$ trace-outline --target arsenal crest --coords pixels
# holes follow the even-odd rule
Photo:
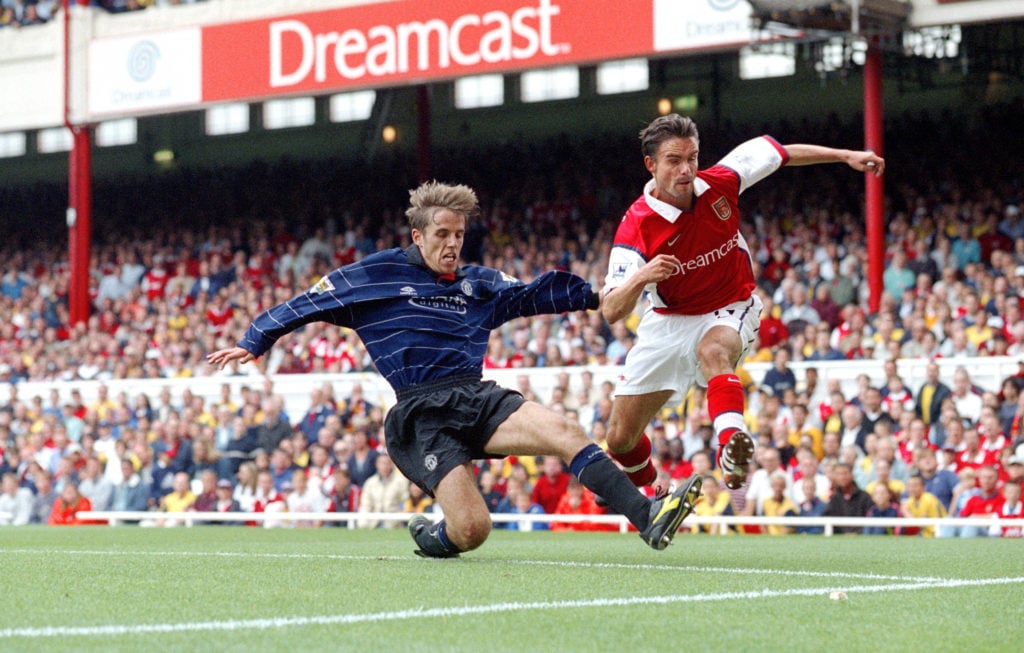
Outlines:
[[[731,214],[731,208],[727,200],[724,196],[719,198],[712,203],[712,207],[716,215],[722,220],[726,220],[730,218]]]

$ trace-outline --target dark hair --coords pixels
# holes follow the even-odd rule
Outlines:
[[[672,138],[692,138],[699,144],[699,136],[696,124],[689,118],[674,113],[658,117],[642,130],[639,134],[643,156],[654,157],[661,143]]]

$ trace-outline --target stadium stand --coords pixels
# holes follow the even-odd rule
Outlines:
[[[0,27],[21,28],[45,23],[56,18],[62,6],[61,0],[3,0],[0,4]],[[200,2],[206,0],[91,0],[90,5],[111,13],[122,13],[142,10],[153,7],[169,7]]]
[[[144,503],[154,510],[181,470],[196,482],[206,468],[237,489],[243,462],[267,469],[279,451],[329,496],[336,467],[348,465],[354,431],[366,429],[374,446],[391,395],[375,376],[356,337],[314,324],[280,345],[256,367],[213,376],[202,360],[207,352],[234,341],[257,311],[313,284],[325,271],[379,249],[409,243],[400,209],[416,175],[410,162],[363,170],[349,162],[288,160],[233,169],[185,169],[123,183],[102,182],[95,188],[97,230],[92,271],[94,313],[87,325],[70,326],[65,305],[68,266],[54,216],[62,216],[66,190],[56,186],[0,188],[0,205],[11,230],[3,245],[0,287],[0,379],[11,388],[0,406],[1,467],[16,474],[20,485],[38,496],[43,473],[54,482],[42,500],[58,497],[91,457],[102,461],[105,475],[125,499],[138,484],[148,488]],[[880,442],[891,444],[907,469],[916,471],[912,422],[921,401],[929,362],[935,360],[950,394],[926,432],[945,470],[995,465],[1003,482],[1014,479],[1024,444],[1017,398],[1024,378],[1024,325],[1019,318],[1024,282],[1024,226],[1020,214],[1022,181],[1005,142],[1024,142],[1020,98],[967,115],[896,115],[888,125],[887,287],[902,283],[902,293],[886,295],[877,314],[868,311],[862,280],[867,263],[858,192],[819,169],[787,174],[744,195],[748,241],[782,336],[747,360],[749,422],[763,443],[794,461],[785,472],[798,481],[797,448],[810,446],[826,476],[848,455],[860,486],[872,481]],[[613,153],[634,151],[633,135],[602,135],[589,142],[553,141],[500,148],[501,168],[477,163],[497,160],[498,150],[439,154],[436,177],[476,186],[485,200],[480,224],[467,236],[466,256],[526,280],[551,267],[569,268],[600,286],[607,247],[619,215],[642,186],[642,171]],[[573,314],[513,323],[495,332],[486,372],[576,416],[598,441],[606,414],[601,395],[613,390],[616,365],[630,346],[630,324],[607,325],[596,315]],[[831,116],[818,123],[706,126],[707,141],[726,147],[759,132],[787,141],[857,141],[858,123]],[[701,438],[703,398],[696,393],[650,425],[660,453],[673,438]],[[790,389],[760,383],[777,349],[787,349],[796,384]],[[535,463],[509,460],[493,466],[502,492],[514,476],[527,485],[535,479]],[[823,322],[838,360],[820,359],[814,322]],[[867,430],[848,442],[843,407],[853,407]],[[794,431],[791,407],[798,402],[808,407],[809,429]],[[982,409],[996,413],[1001,433],[979,432]],[[288,428],[269,433],[266,415],[283,409]],[[965,388],[954,388],[955,369],[970,371]],[[841,448],[827,448],[828,434],[839,434]],[[238,505],[272,505],[264,495]],[[843,299],[831,307],[822,287]],[[871,389],[879,390],[881,407],[871,405]],[[793,304],[810,306],[810,312],[787,312]],[[707,152],[705,165],[725,152]],[[969,172],[954,163],[971,160]]]

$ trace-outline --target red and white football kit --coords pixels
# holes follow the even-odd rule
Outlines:
[[[682,263],[677,274],[646,288],[650,305],[639,325],[637,343],[626,358],[623,377],[615,388],[618,394],[641,394],[668,389],[676,391],[669,402],[677,402],[693,382],[704,384],[696,358],[696,344],[712,325],[728,324],[740,332],[746,350],[757,330],[761,306],[753,292],[755,285],[749,248],[740,231],[739,194],[778,169],[789,159],[784,148],[766,135],[740,144],[716,165],[698,172],[694,181],[694,210],[682,211],[653,197],[654,179],[646,184],[643,195],[630,206],[617,230],[610,256],[604,292],[613,292],[658,254],[672,254]]]
[[[758,331],[762,304],[756,294],[750,250],[740,231],[739,194],[785,165],[789,153],[775,140],[764,135],[737,146],[717,164],[695,174],[693,208],[686,212],[654,197],[655,179],[649,181],[642,196],[631,205],[617,229],[609,259],[605,293],[613,292],[659,254],[673,255],[681,262],[676,274],[645,289],[649,304],[638,326],[636,343],[628,354],[615,393],[637,396],[671,389],[668,404],[678,403],[693,383],[708,386],[708,408],[721,446],[737,431],[743,431],[743,388],[736,374],[724,374],[705,380],[697,358],[697,344],[711,328],[724,325],[739,333],[742,345],[740,360],[746,355]],[[650,451],[649,438],[643,435],[634,450],[615,456],[636,484],[643,484],[651,475],[645,468]]]

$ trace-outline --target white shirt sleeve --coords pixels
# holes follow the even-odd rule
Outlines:
[[[741,194],[748,188],[766,177],[780,168],[785,161],[781,145],[767,137],[760,137],[746,141],[736,147],[718,163],[731,169],[739,175]]]
[[[606,293],[620,286],[640,270],[645,262],[640,254],[631,248],[620,246],[616,246],[611,249],[606,277],[604,285],[604,292]]]

